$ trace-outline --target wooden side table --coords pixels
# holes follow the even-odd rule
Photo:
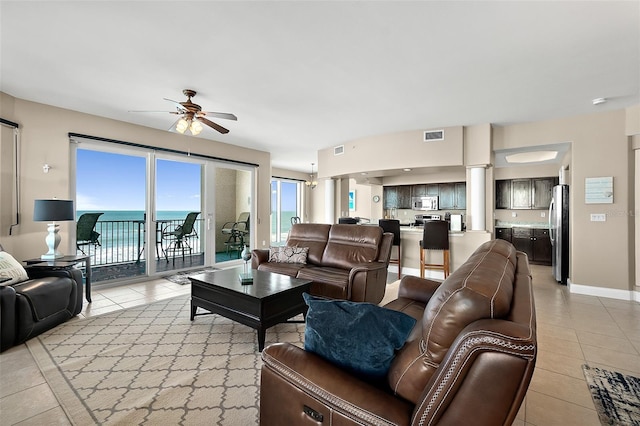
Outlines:
[[[30,259],[23,261],[27,266],[37,268],[57,270],[69,270],[79,263],[85,263],[85,295],[87,302],[91,303],[91,267],[90,256],[86,255],[68,255],[52,260],[45,260],[38,258]]]

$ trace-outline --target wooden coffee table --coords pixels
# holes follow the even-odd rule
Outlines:
[[[253,284],[241,284],[238,277],[243,271],[243,267],[202,273],[189,277],[191,284],[191,318],[193,322],[198,306],[212,313],[216,313],[257,330],[259,351],[263,350],[265,342],[266,329],[280,323],[286,322],[291,318],[301,313],[306,313],[307,307],[301,293],[310,291],[311,281],[263,271],[251,270],[253,277]]]

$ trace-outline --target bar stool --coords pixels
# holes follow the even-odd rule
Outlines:
[[[424,279],[424,273],[425,269],[443,270],[445,279],[449,276],[450,269],[449,260],[449,225],[447,221],[439,220],[431,220],[424,223],[423,238],[420,242],[420,277]],[[425,263],[425,250],[438,250],[443,251],[443,263],[439,264]]]
[[[398,255],[397,259],[390,259],[388,263],[398,264],[398,279],[402,278],[401,277],[401,248],[400,225],[400,221],[396,219],[379,219],[379,225],[383,230],[384,232],[388,232],[394,234],[393,246],[397,246],[398,250]]]

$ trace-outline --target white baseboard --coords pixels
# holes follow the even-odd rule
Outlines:
[[[640,291],[628,290],[623,290],[599,287],[589,286],[573,283],[569,280],[567,284],[570,292],[571,293],[587,295],[599,297],[604,297],[622,300],[626,300],[640,302]]]

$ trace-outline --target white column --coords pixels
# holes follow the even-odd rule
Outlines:
[[[335,179],[328,179],[324,181],[325,195],[325,223],[331,224],[335,223]]]
[[[485,167],[470,167],[471,199],[470,207],[471,221],[471,230],[476,231],[482,231],[486,230],[486,188]]]

